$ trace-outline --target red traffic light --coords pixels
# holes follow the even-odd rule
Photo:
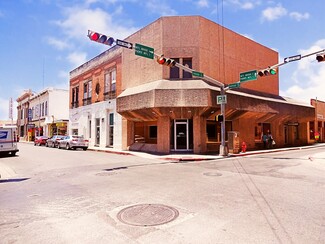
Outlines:
[[[167,66],[172,67],[176,65],[176,61],[172,59],[168,58],[165,58],[164,55],[161,55],[161,56],[157,58],[157,62],[162,65],[166,65]]]
[[[92,33],[88,35],[91,40],[96,41],[99,39],[99,34],[98,33],[92,32]]]
[[[166,58],[163,57],[163,54],[161,57],[157,58],[157,62],[162,65],[166,63]]]
[[[107,45],[111,46],[114,42],[115,41],[114,38],[110,37],[107,36],[99,33],[88,30],[88,36],[90,40],[94,41]]]

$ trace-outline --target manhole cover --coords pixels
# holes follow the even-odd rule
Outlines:
[[[222,176],[222,174],[218,172],[205,172],[207,173],[202,173],[206,176],[217,176],[215,177],[219,176]]]
[[[117,216],[120,221],[126,224],[137,226],[152,226],[164,224],[174,220],[178,217],[179,213],[176,209],[165,205],[157,204],[140,204],[125,208],[120,211]]]

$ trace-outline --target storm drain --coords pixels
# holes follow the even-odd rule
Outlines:
[[[140,204],[125,208],[120,211],[117,216],[120,221],[126,224],[137,226],[152,226],[161,225],[172,221],[178,217],[179,213],[175,208],[169,206],[158,204]]]

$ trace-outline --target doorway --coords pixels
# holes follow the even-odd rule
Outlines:
[[[173,127],[171,131],[173,136],[172,137],[172,143],[173,147],[170,149],[177,151],[188,151],[192,149],[193,149],[193,135],[192,131],[193,129],[192,120],[186,119],[182,119],[178,120],[174,120]]]

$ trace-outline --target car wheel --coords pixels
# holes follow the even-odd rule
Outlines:
[[[84,151],[88,150],[86,149],[88,148],[83,148]]]
[[[65,149],[70,150],[70,146],[67,142],[66,147],[67,148]]]

